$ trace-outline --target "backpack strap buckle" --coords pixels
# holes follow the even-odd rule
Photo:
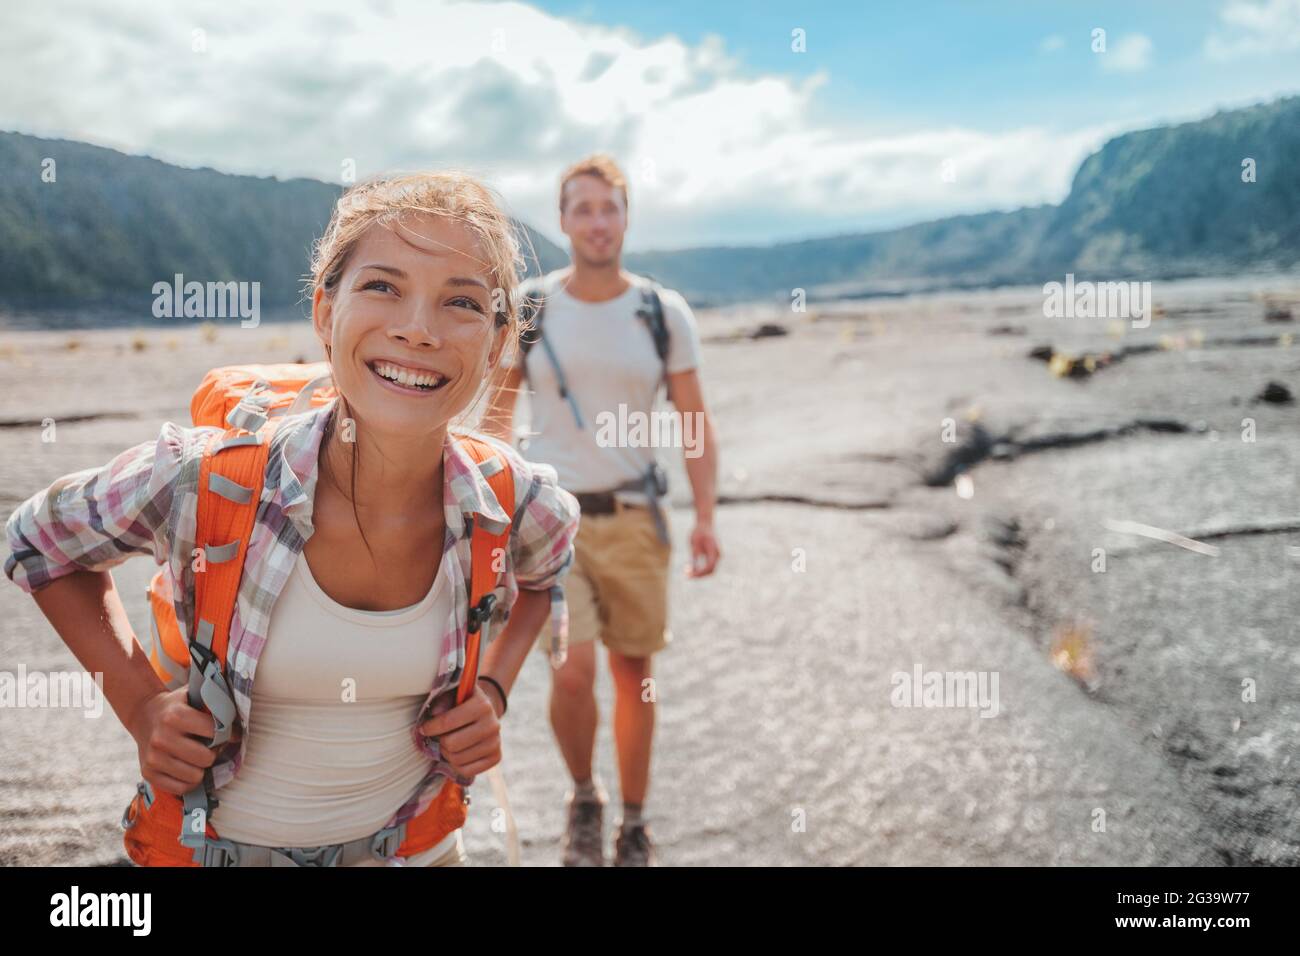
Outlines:
[[[196,848],[195,861],[204,867],[211,867],[226,868],[238,866],[239,854],[238,847],[230,840],[206,838],[203,844]]]
[[[469,633],[476,633],[490,617],[497,602],[497,596],[493,591],[484,595],[477,604],[469,610],[467,628]]]
[[[330,867],[337,866],[344,849],[344,844],[332,844],[313,847],[302,847],[278,848],[273,852],[281,854],[289,859],[299,867]]]
[[[405,837],[406,822],[394,826],[386,827],[373,835],[371,846],[371,851],[375,856],[386,860],[396,855],[399,848]]]

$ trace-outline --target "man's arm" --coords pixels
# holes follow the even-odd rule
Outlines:
[[[502,367],[497,370],[489,387],[489,401],[480,430],[513,446],[513,414],[523,376],[522,364],[510,368]]]
[[[692,488],[696,520],[691,537],[691,564],[687,571],[688,577],[701,577],[712,573],[720,557],[720,553],[713,527],[717,490],[718,451],[714,426],[705,404],[697,369],[693,368],[668,375],[668,387],[672,402],[682,418],[685,465]]]

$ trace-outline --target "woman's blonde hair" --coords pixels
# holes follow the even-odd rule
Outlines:
[[[372,225],[392,225],[409,216],[425,214],[443,217],[466,225],[477,238],[491,275],[494,328],[506,330],[506,342],[497,366],[518,347],[519,326],[518,288],[525,261],[520,240],[527,242],[527,233],[517,227],[494,192],[470,174],[453,170],[384,176],[352,186],[338,200],[325,231],[314,246],[306,292],[310,301],[318,288],[332,297],[359,241]],[[490,383],[486,377],[466,412],[478,405]],[[351,453],[353,504],[355,513],[356,455]],[[344,417],[353,417],[345,396],[339,395]]]
[[[493,279],[492,303],[496,327],[509,326],[509,340],[518,338],[518,311],[515,300],[524,263],[519,233],[494,192],[471,175],[458,171],[439,171],[384,176],[352,186],[338,200],[327,227],[313,248],[308,294],[309,298],[319,287],[332,296],[360,238],[373,224],[390,224],[410,215],[426,214],[444,217],[468,226],[479,242]]]

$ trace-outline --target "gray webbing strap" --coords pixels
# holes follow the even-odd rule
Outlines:
[[[236,716],[236,710],[232,692],[211,649],[215,629],[213,623],[205,619],[200,619],[195,644],[207,652],[196,651],[192,644],[189,690],[189,702],[194,708],[207,707],[214,720],[214,735],[209,746],[221,746],[229,741]]]
[[[656,466],[652,463],[642,478],[631,480],[617,487],[613,491],[642,491],[646,496],[650,512],[656,528],[656,532],[661,542],[665,544],[670,543],[666,519],[659,498],[660,493],[656,477]]]
[[[308,381],[299,392],[290,406],[283,413],[285,417],[297,414],[308,409],[315,389],[332,383],[332,371],[328,371]]]
[[[236,709],[231,691],[212,652],[212,644],[215,628],[211,621],[200,619],[191,648],[191,662],[188,689],[188,704],[197,709],[205,707],[210,711],[214,721],[214,735],[209,746],[216,747],[229,742],[236,714]],[[194,860],[205,865],[209,854],[206,826],[210,809],[211,768],[207,768],[202,782],[184,795],[182,828],[179,843],[195,851]]]
[[[308,847],[274,847],[244,843],[227,839],[207,840],[203,862],[204,866],[231,867],[292,867],[351,866],[369,859],[392,860],[405,837],[407,824],[404,822],[345,843]]]
[[[266,408],[272,396],[269,390],[269,383],[264,379],[258,378],[250,387],[226,418],[226,422],[232,426],[250,432],[257,432],[265,425],[268,419]]]
[[[541,338],[541,344],[553,368],[561,396],[566,399],[570,406],[579,430],[585,430],[585,425],[575,400],[568,388],[565,376],[554,351],[548,338],[544,334]]]
[[[256,432],[265,425],[268,419],[265,412],[245,404],[242,402],[235,406],[227,416],[226,421],[233,427],[242,429],[249,432]]]
[[[209,490],[237,504],[246,504],[251,500],[253,491],[252,487],[246,487],[217,473],[210,473],[208,481]]]
[[[233,559],[237,555],[241,540],[237,539],[220,546],[204,545],[204,552],[205,560],[214,563],[222,563]]]
[[[218,453],[228,448],[246,445],[256,445],[261,443],[261,435],[257,433],[232,436],[222,439],[214,448],[214,453]]]

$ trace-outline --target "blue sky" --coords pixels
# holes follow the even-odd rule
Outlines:
[[[1300,13],[1294,4],[1235,4],[1211,0],[1182,0],[961,2],[769,2],[659,0],[654,3],[598,2],[591,0],[544,0],[535,6],[561,16],[591,23],[618,23],[651,37],[672,33],[695,45],[710,33],[724,37],[728,51],[753,70],[807,76],[824,69],[831,77],[818,105],[845,122],[905,130],[920,124],[974,124],[992,130],[1032,123],[1056,124],[1158,121],[1205,115],[1217,104],[1236,105],[1288,91],[1300,93],[1300,39],[1292,33],[1289,48],[1281,41],[1274,55],[1244,54],[1217,60],[1204,54],[1209,36],[1242,33],[1225,28],[1220,14],[1231,7],[1279,9],[1279,25],[1300,29]],[[1106,28],[1109,41],[1131,33],[1146,36],[1153,42],[1148,67],[1130,72],[1101,70],[1090,43],[1093,28]],[[797,56],[790,51],[790,29],[801,26],[808,34],[807,54]],[[1291,19],[1281,19],[1289,5]]]
[[[596,149],[612,152],[628,171],[633,196],[629,249],[760,243],[876,229],[952,214],[1061,201],[1080,161],[1112,135],[1300,91],[1300,0],[1186,0],[1182,2],[933,2],[780,3],[543,1],[535,4],[454,0],[326,0],[300,5],[201,0],[58,0],[8,8],[0,35],[0,128],[85,140],[178,163],[260,175],[305,176],[343,182],[390,170],[454,165],[478,173],[498,189],[515,214],[559,239],[554,183],[568,162]],[[794,29],[805,30],[806,51],[791,50]],[[1106,51],[1093,51],[1096,28],[1105,30]]]

